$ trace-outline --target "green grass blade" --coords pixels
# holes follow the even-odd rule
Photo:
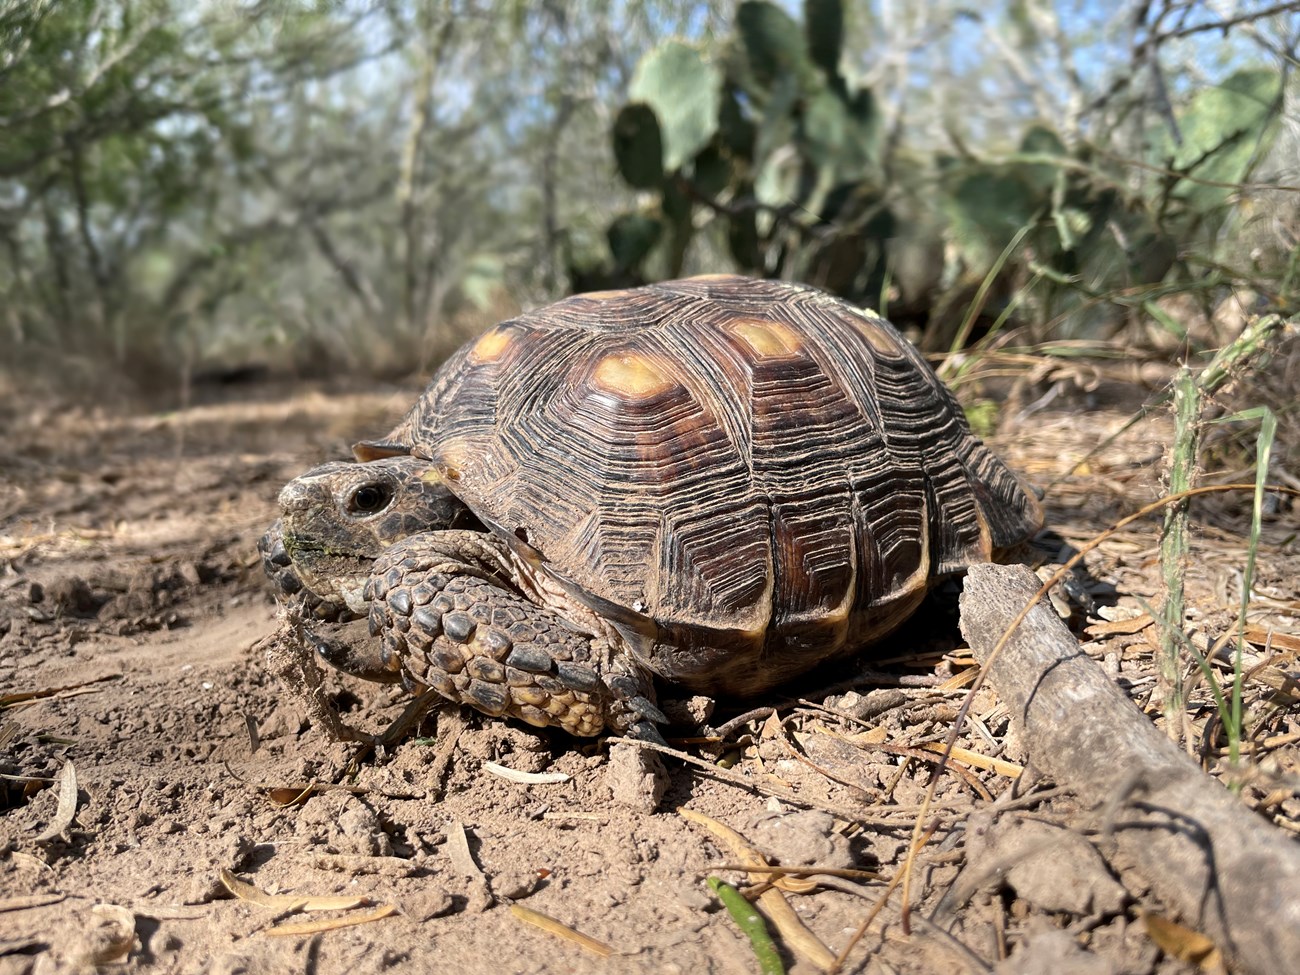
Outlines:
[[[981,282],[973,299],[967,309],[966,314],[949,349],[950,356],[960,351],[968,340],[977,318],[986,303],[989,291],[997,279],[1006,263],[1032,228],[1032,224],[1026,224],[1020,228],[1007,244]]]
[[[1239,761],[1243,723],[1242,707],[1243,681],[1242,665],[1245,645],[1245,631],[1256,563],[1256,556],[1261,529],[1263,502],[1270,464],[1270,458],[1277,427],[1276,415],[1266,407],[1261,407],[1262,415],[1257,443],[1256,478],[1242,586],[1241,605],[1238,620],[1237,645],[1234,660],[1234,682],[1232,696],[1232,727],[1235,732],[1229,742],[1231,762],[1235,765]]]
[[[733,921],[748,938],[759,965],[760,975],[784,975],[785,969],[775,944],[768,931],[763,917],[751,903],[735,888],[715,877],[709,877],[707,882],[727,910]]]

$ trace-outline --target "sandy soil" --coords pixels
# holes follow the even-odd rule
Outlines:
[[[846,949],[901,867],[938,742],[945,741],[973,672],[956,631],[953,593],[855,669],[813,675],[771,716],[731,725],[721,743],[700,742],[684,727],[677,742],[698,764],[667,758],[668,790],[654,812],[640,805],[605,742],[573,739],[446,708],[430,714],[417,734],[375,755],[328,740],[270,674],[257,642],[277,628],[276,608],[254,552],[280,484],[321,459],[345,457],[351,440],[383,431],[415,392],[267,386],[207,390],[206,400],[174,413],[10,405],[0,437],[0,945],[0,974],[120,967],[149,972],[752,972],[759,968],[749,944],[704,882],[713,873],[746,887],[738,852],[683,810],[727,824],[776,863],[879,871],[875,875],[820,876],[809,892],[785,894],[799,920],[834,954]],[[1015,780],[1022,759],[992,692],[980,691],[958,744],[972,754],[944,775],[910,891],[910,934],[901,924],[902,891],[894,891],[846,960],[845,972],[1193,972],[1198,966],[1168,956],[1139,921],[1146,891],[1104,865],[1087,838],[1066,829],[1072,809],[1105,799],[1057,795],[1031,775]],[[1029,417],[1009,418],[996,442],[1036,482],[1048,484],[1049,526],[1038,555],[1049,562],[1155,495],[1166,420],[1157,416],[1067,478],[1069,468],[1129,416],[1125,405],[1086,411],[1068,395]],[[1299,817],[1296,695],[1259,685],[1249,698],[1258,743],[1242,799],[1294,838]],[[1243,560],[1241,503],[1199,507],[1191,602],[1192,640],[1206,647],[1231,627]],[[1139,616],[1160,594],[1153,520],[1123,532],[1089,556],[1080,581],[1112,620]],[[1295,512],[1284,507],[1266,523],[1253,622],[1294,635],[1300,628]],[[1152,626],[1114,624],[1077,612],[1074,623],[1087,648],[1155,719]],[[349,724],[381,732],[405,704],[398,692],[331,675],[331,698]],[[1201,681],[1182,731],[1213,767],[1221,740]],[[533,925],[514,906],[542,913],[608,947],[611,958]],[[1296,679],[1296,653],[1254,648],[1247,664]],[[322,918],[355,920],[391,909],[389,916],[312,935],[276,928]],[[279,898],[266,907],[230,895],[222,871]],[[779,952],[793,973],[824,968],[783,934]],[[325,912],[304,900],[337,894],[362,899],[360,907]],[[488,766],[553,774],[558,781],[516,783]],[[720,727],[744,708],[722,701],[707,723]]]

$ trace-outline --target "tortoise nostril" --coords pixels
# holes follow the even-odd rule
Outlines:
[[[277,502],[282,512],[287,513],[307,507],[318,502],[316,491],[310,490],[307,484],[294,480],[285,485],[278,496]]]

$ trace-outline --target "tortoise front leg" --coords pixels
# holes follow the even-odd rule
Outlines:
[[[509,555],[492,545],[495,540],[476,532],[447,531],[419,534],[391,547],[378,561],[365,594],[370,603],[370,631],[380,637],[384,666],[401,673],[412,690],[428,686],[454,702],[467,704],[491,716],[512,716],[535,726],[558,726],[575,735],[590,736],[609,730],[660,738],[652,722],[665,720],[652,701],[652,682],[649,675],[626,663],[603,638],[579,628],[559,614],[524,597],[509,582]]]

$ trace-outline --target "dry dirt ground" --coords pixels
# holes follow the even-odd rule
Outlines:
[[[848,869],[783,893],[795,916],[834,955],[870,920],[842,970],[868,972],[1195,972],[1200,965],[1175,958],[1180,936],[1154,941],[1141,912],[1158,909],[1140,883],[1102,863],[1088,837],[1065,829],[1072,811],[1108,797],[1063,795],[1029,774],[995,695],[979,690],[925,826],[933,830],[913,869],[909,933],[901,921],[904,890],[885,887],[900,872],[927,782],[974,672],[956,630],[954,595],[942,592],[916,624],[854,668],[813,674],[769,715],[726,724],[744,708],[722,701],[707,722],[724,740],[684,727],[669,732],[696,764],[666,758],[670,784],[655,812],[618,801],[609,746],[441,708],[411,738],[374,754],[328,740],[271,674],[257,641],[277,628],[276,608],[254,552],[282,483],[321,459],[345,457],[352,440],[384,431],[416,391],[263,385],[209,389],[184,411],[41,406],[9,400],[0,411],[0,973],[134,970],[156,972],[758,972],[750,944],[705,883],[710,874],[750,887],[746,874],[725,868],[745,856],[691,812],[727,825],[774,863]],[[1104,390],[1058,397],[1034,413],[1007,409],[995,444],[1047,492],[1048,525],[1035,557],[1050,564],[1159,492],[1159,468],[1170,422],[1160,413],[1069,474],[1071,468],[1131,415],[1132,395],[1107,397]],[[1283,502],[1265,522],[1247,659],[1251,750],[1242,801],[1294,842],[1300,818],[1296,638],[1300,623],[1295,509]],[[1089,554],[1075,590],[1090,593],[1097,607],[1073,610],[1073,630],[1141,708],[1158,721],[1152,627],[1140,615],[1160,601],[1156,521],[1144,520]],[[1200,504],[1189,588],[1189,633],[1202,649],[1230,631],[1240,589],[1246,523],[1241,500]],[[380,732],[404,705],[398,692],[332,675],[327,688],[347,724]],[[1183,739],[1209,770],[1219,765],[1223,739],[1204,681],[1193,676]],[[826,969],[787,932],[777,936],[779,957],[793,973]],[[606,947],[586,946],[532,924],[517,908],[540,912]],[[265,906],[230,894],[222,871],[277,898]],[[367,923],[297,934],[293,925],[321,919]],[[310,898],[357,897],[358,907],[324,912]],[[556,776],[514,782],[490,766]]]

